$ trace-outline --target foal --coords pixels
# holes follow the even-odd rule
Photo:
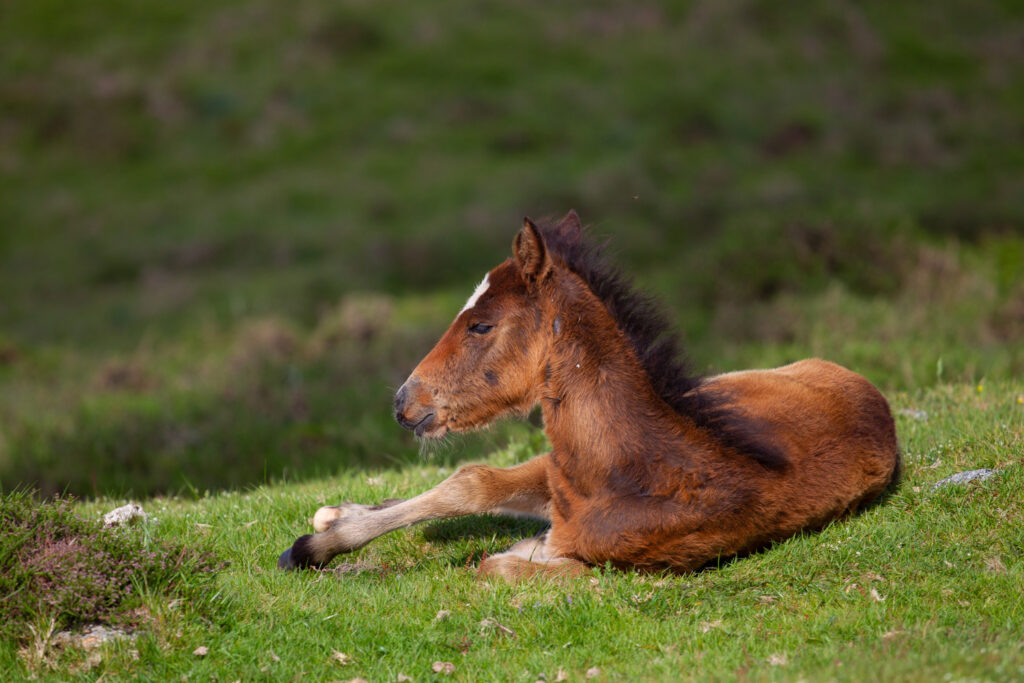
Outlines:
[[[806,529],[816,529],[871,502],[899,476],[900,460],[893,419],[886,399],[864,377],[824,360],[805,360],[776,369],[735,372],[708,378],[689,376],[679,362],[675,338],[650,300],[633,293],[586,239],[575,212],[554,225],[540,228],[528,219],[514,241],[513,256],[489,272],[439,342],[399,390],[393,403],[397,421],[423,439],[476,429],[507,413],[524,413],[540,402],[552,451],[510,469],[468,464],[433,489],[409,500],[390,500],[375,506],[348,503],[319,509],[314,518],[315,534],[300,537],[278,560],[283,569],[325,565],[337,554],[357,549],[384,533],[425,520],[488,512],[526,514],[550,520],[550,530],[482,561],[478,573],[512,580],[537,574],[574,575],[604,563],[647,570],[691,571],[722,557],[746,553]]]

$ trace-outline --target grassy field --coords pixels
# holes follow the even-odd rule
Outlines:
[[[504,258],[523,215],[559,215],[575,207],[642,285],[666,301],[698,367],[714,371],[769,365],[815,354],[849,365],[889,391],[1024,375],[1024,83],[1012,76],[1024,69],[1024,13],[1012,2],[948,2],[941,12],[880,2],[826,4],[811,10],[742,0],[708,3],[483,3],[467,13],[460,3],[335,4],[317,0],[178,3],[172,8],[105,0],[81,9],[41,0],[4,6],[0,23],[0,482],[80,495],[180,493],[331,474],[348,467],[408,464],[417,447],[393,429],[382,407],[485,270]],[[497,445],[485,440],[463,451],[479,458]]]
[[[308,528],[308,518],[320,504],[345,500],[369,501],[412,494],[438,482],[451,470],[427,463],[398,470],[352,471],[343,477],[214,494],[200,501],[156,497],[144,503],[152,519],[148,534],[212,551],[231,563],[200,596],[175,601],[155,590],[143,600],[147,615],[137,639],[108,646],[90,666],[80,650],[38,647],[45,653],[29,669],[10,641],[0,651],[4,670],[45,677],[248,680],[314,679],[435,680],[433,662],[451,662],[456,680],[556,680],[562,671],[571,680],[583,680],[590,669],[600,669],[598,680],[674,679],[887,680],[1015,680],[1024,675],[1024,647],[1019,639],[1024,618],[1024,504],[1019,493],[1024,483],[1024,385],[997,383],[974,387],[944,387],[894,396],[907,464],[904,484],[888,501],[852,519],[723,566],[687,576],[649,576],[599,569],[578,580],[504,585],[476,581],[473,569],[479,558],[539,529],[535,523],[496,517],[477,517],[435,522],[386,536],[318,573],[284,574],[274,568],[277,554]],[[951,473],[983,466],[1000,472],[987,481],[933,490],[932,484]],[[500,466],[518,462],[544,448],[539,440],[519,439],[487,460]],[[121,501],[102,500],[78,507],[84,516],[95,516]]]
[[[97,541],[113,558],[186,546],[230,564],[210,573],[193,564],[136,567],[119,620],[140,627],[138,639],[111,646],[97,659],[52,645],[48,628],[85,619],[38,605],[9,615],[13,598],[0,598],[0,670],[46,678],[370,679],[434,678],[433,661],[452,662],[455,678],[582,679],[595,666],[602,678],[1015,679],[1023,677],[1020,519],[1024,363],[1024,8],[1010,1],[951,0],[942,4],[710,2],[331,3],[323,0],[159,3],[100,0],[84,5],[36,0],[0,5],[0,494],[9,527],[29,509],[23,490],[76,495],[73,511],[88,518],[132,498],[157,518],[121,547]],[[556,216],[575,207],[638,283],[664,301],[697,368],[713,373],[822,356],[865,374],[892,400],[908,465],[906,484],[891,500],[845,523],[693,577],[649,577],[605,571],[566,585],[489,586],[471,579],[478,558],[538,529],[532,523],[487,518],[442,522],[390,535],[320,575],[281,575],[272,565],[321,503],[371,500],[423,490],[469,459],[510,465],[544,449],[537,423],[507,423],[426,453],[389,416],[392,393],[446,325],[484,271],[504,259],[523,215]],[[985,482],[931,491],[942,476],[977,467],[999,467],[1001,475]],[[25,534],[0,538],[0,586],[24,585],[11,563]]]

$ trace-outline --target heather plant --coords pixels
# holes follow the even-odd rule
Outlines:
[[[24,489],[0,495],[0,604],[0,639],[19,638],[27,634],[28,624],[42,620],[63,628],[85,622],[106,622],[135,627],[139,620],[143,586],[149,594],[162,592],[185,595],[197,590],[207,583],[220,566],[210,553],[153,539],[145,531],[129,528],[105,528],[99,523],[75,515],[72,499],[67,497],[42,501]]]

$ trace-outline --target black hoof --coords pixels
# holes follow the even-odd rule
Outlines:
[[[290,571],[298,568],[292,557],[292,548],[290,547],[282,553],[279,558],[277,563],[277,567],[282,570]]]
[[[286,550],[280,555],[277,565],[279,569],[286,570],[291,570],[304,569],[312,567],[321,568],[321,564],[314,562],[311,554],[310,543],[312,536],[305,535],[298,538],[291,547]]]

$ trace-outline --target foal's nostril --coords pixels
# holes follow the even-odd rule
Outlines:
[[[403,385],[398,391],[394,400],[394,407],[396,415],[400,413],[404,409],[408,393],[407,385]]]

